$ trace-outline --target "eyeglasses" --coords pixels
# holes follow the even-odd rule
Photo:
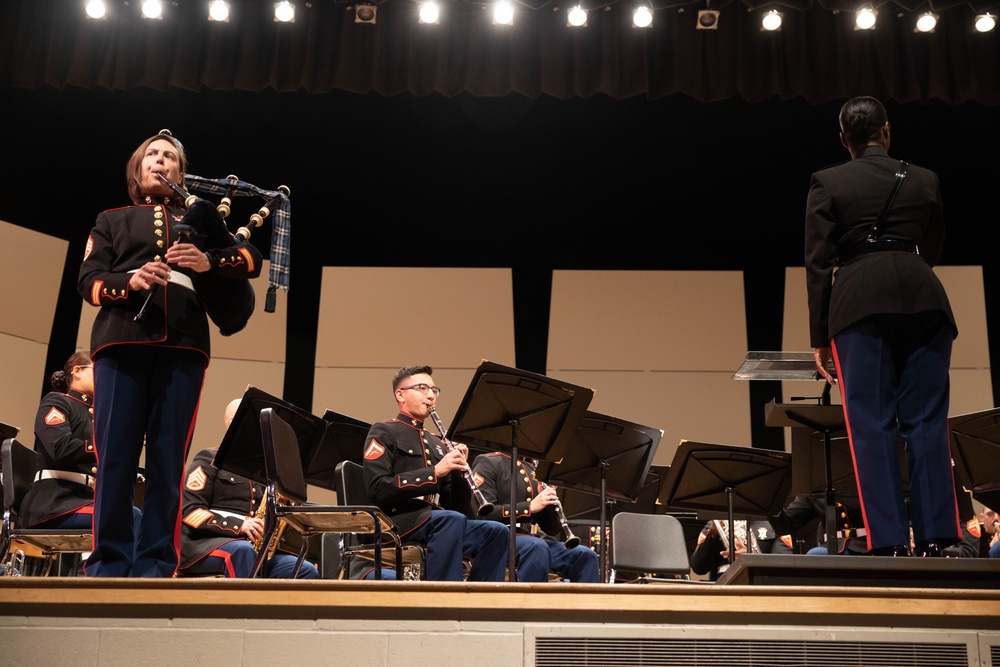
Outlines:
[[[431,386],[423,383],[417,384],[398,388],[401,390],[408,390],[413,389],[425,394],[431,391],[435,396],[439,396],[441,392],[441,388],[436,386]]]

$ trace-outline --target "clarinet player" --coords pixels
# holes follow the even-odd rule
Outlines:
[[[427,548],[425,579],[436,581],[463,581],[463,557],[472,558],[472,565],[468,577],[470,581],[504,581],[508,555],[509,530],[498,522],[467,519],[465,512],[471,501],[471,492],[461,474],[467,467],[468,448],[456,442],[452,451],[447,451],[444,442],[423,428],[441,390],[433,382],[431,366],[408,366],[399,370],[391,383],[398,410],[397,417],[373,424],[368,433],[363,452],[364,480],[371,500],[391,517],[398,526],[402,540],[424,544]],[[390,571],[386,569],[384,574],[391,578]]]
[[[181,483],[210,350],[209,327],[205,304],[194,288],[222,281],[246,281],[260,274],[261,256],[253,246],[232,240],[231,247],[199,247],[197,243],[179,243],[179,228],[205,229],[217,214],[211,203],[198,199],[186,210],[164,179],[183,187],[186,165],[185,148],[167,129],[141,143],[126,165],[127,188],[133,206],[110,209],[100,214],[90,234],[77,287],[86,302],[100,309],[92,329],[91,346],[94,369],[94,430],[98,459],[94,514],[94,549],[85,566],[87,576],[126,577],[173,577],[179,562],[180,508]],[[131,522],[135,476],[144,446],[147,484],[140,530],[136,535]],[[136,317],[148,300],[145,315]]]
[[[563,530],[555,508],[559,502],[556,489],[535,480],[535,465],[524,459],[519,459],[516,501],[513,505],[517,522],[516,549],[518,582],[546,582],[550,571],[567,580],[580,583],[597,583],[600,579],[598,556],[592,549],[579,545],[567,547],[563,539],[555,539]],[[510,455],[500,452],[478,455],[472,465],[475,480],[486,500],[496,503],[495,509],[484,518],[508,524],[512,506],[510,500]]]

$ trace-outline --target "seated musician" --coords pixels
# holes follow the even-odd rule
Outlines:
[[[93,365],[88,351],[80,351],[70,357],[63,369],[52,374],[50,384],[54,390],[43,398],[37,411],[34,430],[36,451],[40,454],[41,466],[20,507],[19,522],[26,528],[52,528],[93,530],[94,484],[97,463],[93,437],[93,400],[94,386]],[[141,512],[133,506],[133,517],[136,528],[141,518]]]
[[[445,442],[424,429],[424,423],[434,408],[440,389],[434,384],[431,366],[410,366],[399,369],[391,383],[398,410],[397,417],[373,424],[368,432],[363,452],[364,481],[371,501],[394,520],[403,540],[424,544],[427,549],[424,579],[434,581],[460,581],[464,580],[463,557],[472,558],[469,581],[504,581],[508,555],[509,530],[495,521],[468,520],[465,513],[470,501],[470,488],[462,472],[468,469],[466,445],[456,444],[450,452]]]
[[[198,453],[187,467],[183,492],[180,575],[223,575],[228,578],[247,578],[253,574],[253,566],[258,552],[254,545],[262,540],[265,526],[263,516],[265,493],[264,487],[234,474],[216,469],[213,464],[217,448],[208,448]],[[287,543],[287,538],[297,538],[293,530],[287,535],[264,564],[264,575],[268,578],[292,578],[300,544]],[[298,579],[315,579],[320,575],[315,565],[305,559],[297,575]],[[228,429],[242,399],[234,399],[226,408],[224,420]]]
[[[597,554],[591,549],[578,544],[572,548],[566,548],[563,538],[553,537],[563,535],[563,528],[556,511],[559,501],[555,488],[544,485],[535,479],[535,466],[528,460],[520,459],[517,469],[519,477],[516,487],[518,497],[514,505],[517,518],[516,552],[517,580],[521,582],[547,582],[550,571],[572,582],[597,583],[600,579]],[[486,500],[494,504],[494,509],[484,518],[508,525],[511,511],[510,494],[510,456],[499,451],[477,456],[472,467],[475,481]]]
[[[698,544],[691,558],[692,571],[700,575],[708,574],[711,581],[716,581],[729,567],[729,552],[727,544],[730,540],[723,541],[723,534],[728,533],[728,521],[708,521],[698,538]],[[766,521],[749,521],[749,532],[746,520],[739,520],[734,522],[735,540],[736,546],[735,559],[748,552],[747,541],[750,545],[749,551],[753,553],[792,554],[792,540],[790,535],[778,535],[772,526]]]

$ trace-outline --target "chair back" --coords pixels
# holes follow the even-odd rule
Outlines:
[[[364,480],[364,471],[363,466],[348,460],[337,463],[335,470],[335,477],[338,488],[338,500],[345,505],[372,505]]]
[[[304,476],[297,437],[293,428],[276,414],[272,408],[265,408],[260,411],[260,419],[266,476],[269,484],[273,484],[278,495],[298,505],[304,504],[307,499],[307,488]]]
[[[669,575],[688,575],[690,570],[689,558],[682,525],[678,519],[670,515],[658,515],[621,512],[612,518],[611,545],[611,560],[613,569],[636,572]]]
[[[34,480],[39,464],[39,454],[22,444],[13,437],[3,441],[0,456],[2,460],[2,480],[4,503],[4,509],[17,513],[24,498]]]

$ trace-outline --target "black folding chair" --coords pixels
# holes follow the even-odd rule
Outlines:
[[[0,534],[0,562],[7,563],[11,553],[19,549],[19,543],[33,548],[47,562],[41,576],[48,576],[58,553],[84,553],[92,550],[92,531],[85,529],[59,529],[27,528],[18,526],[17,513],[39,467],[39,455],[12,437],[0,444],[0,461],[2,465],[2,480],[4,504],[2,530]]]
[[[381,579],[383,535],[389,536],[395,547],[398,579],[402,577],[401,564],[401,547],[393,522],[377,507],[370,505],[315,505],[307,503],[307,491],[296,434],[291,426],[277,415],[271,407],[260,410],[260,419],[266,478],[266,498],[267,508],[262,546],[254,563],[253,576],[258,575],[270,550],[269,545],[278,538],[279,526],[286,525],[301,534],[302,542],[293,577],[297,575],[308,550],[310,537],[324,533],[372,534],[374,539],[374,560],[376,567],[376,578]]]
[[[363,467],[354,462],[345,460],[337,464],[335,471],[338,499],[346,505],[372,505],[364,482]],[[349,572],[351,560],[356,557],[368,560],[374,560],[373,545],[357,539],[349,540],[345,537],[341,550],[342,556],[341,568],[345,572]],[[407,578],[422,578],[425,571],[424,566],[426,551],[423,545],[411,543],[402,545],[402,564],[404,572],[412,572],[417,567],[417,576]],[[396,565],[394,557],[383,558],[383,563],[388,566]],[[395,538],[398,541],[398,532],[394,528]],[[397,577],[400,569],[397,565]]]
[[[669,515],[659,515],[622,512],[612,518],[611,543],[611,582],[615,580],[615,570],[622,570],[641,574],[637,581],[645,583],[690,580],[690,564],[682,525],[676,517]]]

